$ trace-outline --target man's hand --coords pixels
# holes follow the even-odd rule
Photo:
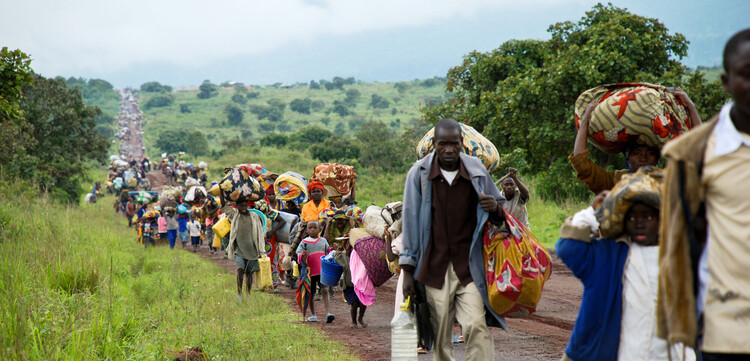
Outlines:
[[[515,178],[517,175],[517,169],[510,167],[508,168],[507,168],[506,172],[508,176],[513,177]]]
[[[306,249],[302,251],[302,256],[306,256],[308,255],[308,251]]]
[[[404,270],[402,268],[402,272],[404,276],[402,288],[404,298],[405,297],[410,296],[414,296],[416,295],[416,291],[414,283],[414,278],[412,273]]]
[[[494,197],[480,193],[480,196],[479,201],[483,210],[489,213],[492,213],[497,212],[498,208],[498,203],[496,199]]]

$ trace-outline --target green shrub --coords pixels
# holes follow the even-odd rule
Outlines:
[[[537,174],[538,180],[538,186],[537,190],[540,196],[545,199],[557,202],[562,202],[566,200],[584,201],[590,198],[592,194],[581,181],[577,179],[575,171],[566,159],[558,159],[547,169]]]

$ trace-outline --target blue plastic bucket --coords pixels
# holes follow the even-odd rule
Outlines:
[[[336,263],[335,261],[331,262],[324,258],[321,258],[321,276],[320,281],[323,285],[330,286],[336,286],[343,272],[343,267]]]

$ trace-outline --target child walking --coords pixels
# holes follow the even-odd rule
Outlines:
[[[675,344],[671,347],[665,340],[656,338],[656,298],[659,269],[658,259],[659,243],[659,214],[663,173],[647,165],[639,169],[635,174],[625,175],[609,194],[600,194],[594,201],[596,212],[590,207],[567,219],[561,229],[561,235],[555,247],[558,255],[584,286],[581,306],[563,360],[626,360],[630,361],[663,360],[696,360],[694,349]],[[602,237],[596,237],[601,232]]]
[[[196,218],[195,214],[190,214],[190,220],[187,225],[188,231],[191,239],[191,243],[193,247],[193,251],[197,253],[197,249],[200,242],[201,230],[201,224]]]
[[[157,220],[158,231],[159,235],[159,240],[158,244],[162,245],[163,244],[167,242],[167,220],[164,214],[161,214],[162,213],[166,213],[160,210],[160,214],[160,215]]]
[[[186,247],[188,240],[188,233],[187,224],[189,219],[187,212],[179,214],[177,219],[179,227],[178,229],[178,233],[183,249]]]
[[[334,321],[335,316],[329,312],[329,299],[328,288],[320,283],[321,263],[321,257],[325,256],[329,249],[329,245],[326,239],[319,236],[320,230],[320,225],[318,221],[308,221],[306,229],[308,237],[302,240],[296,250],[298,257],[298,263],[306,263],[309,269],[310,283],[309,306],[311,312],[311,316],[307,318],[307,322],[318,322],[314,305],[314,296],[319,285],[321,289],[321,293],[326,313],[326,323],[330,323]],[[306,313],[303,312],[303,318]]]
[[[351,328],[357,328],[359,323],[362,328],[366,328],[367,324],[363,319],[365,313],[367,308],[359,299],[355,291],[351,276],[351,271],[349,265],[349,257],[353,248],[351,246],[350,242],[344,241],[344,248],[340,247],[334,254],[334,258],[339,265],[343,267],[342,280],[343,278],[343,293],[346,303],[350,305],[351,324]]]

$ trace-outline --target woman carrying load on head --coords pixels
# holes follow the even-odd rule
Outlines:
[[[628,168],[614,171],[608,171],[593,162],[589,157],[587,146],[589,126],[593,111],[600,102],[595,100],[588,104],[582,117],[576,138],[573,152],[568,158],[576,172],[577,176],[593,193],[597,194],[603,191],[612,189],[624,174],[636,172],[641,166],[656,166],[660,158],[660,149],[645,145],[637,144],[627,147],[624,153]],[[701,120],[693,103],[682,89],[676,88],[673,95],[683,104],[688,111],[688,116],[693,127],[701,124]]]
[[[330,207],[330,202],[324,198],[325,194],[325,189],[323,183],[316,181],[308,183],[308,190],[311,199],[302,208],[302,212],[301,214],[304,221],[307,222],[314,220],[319,220],[319,213]]]

